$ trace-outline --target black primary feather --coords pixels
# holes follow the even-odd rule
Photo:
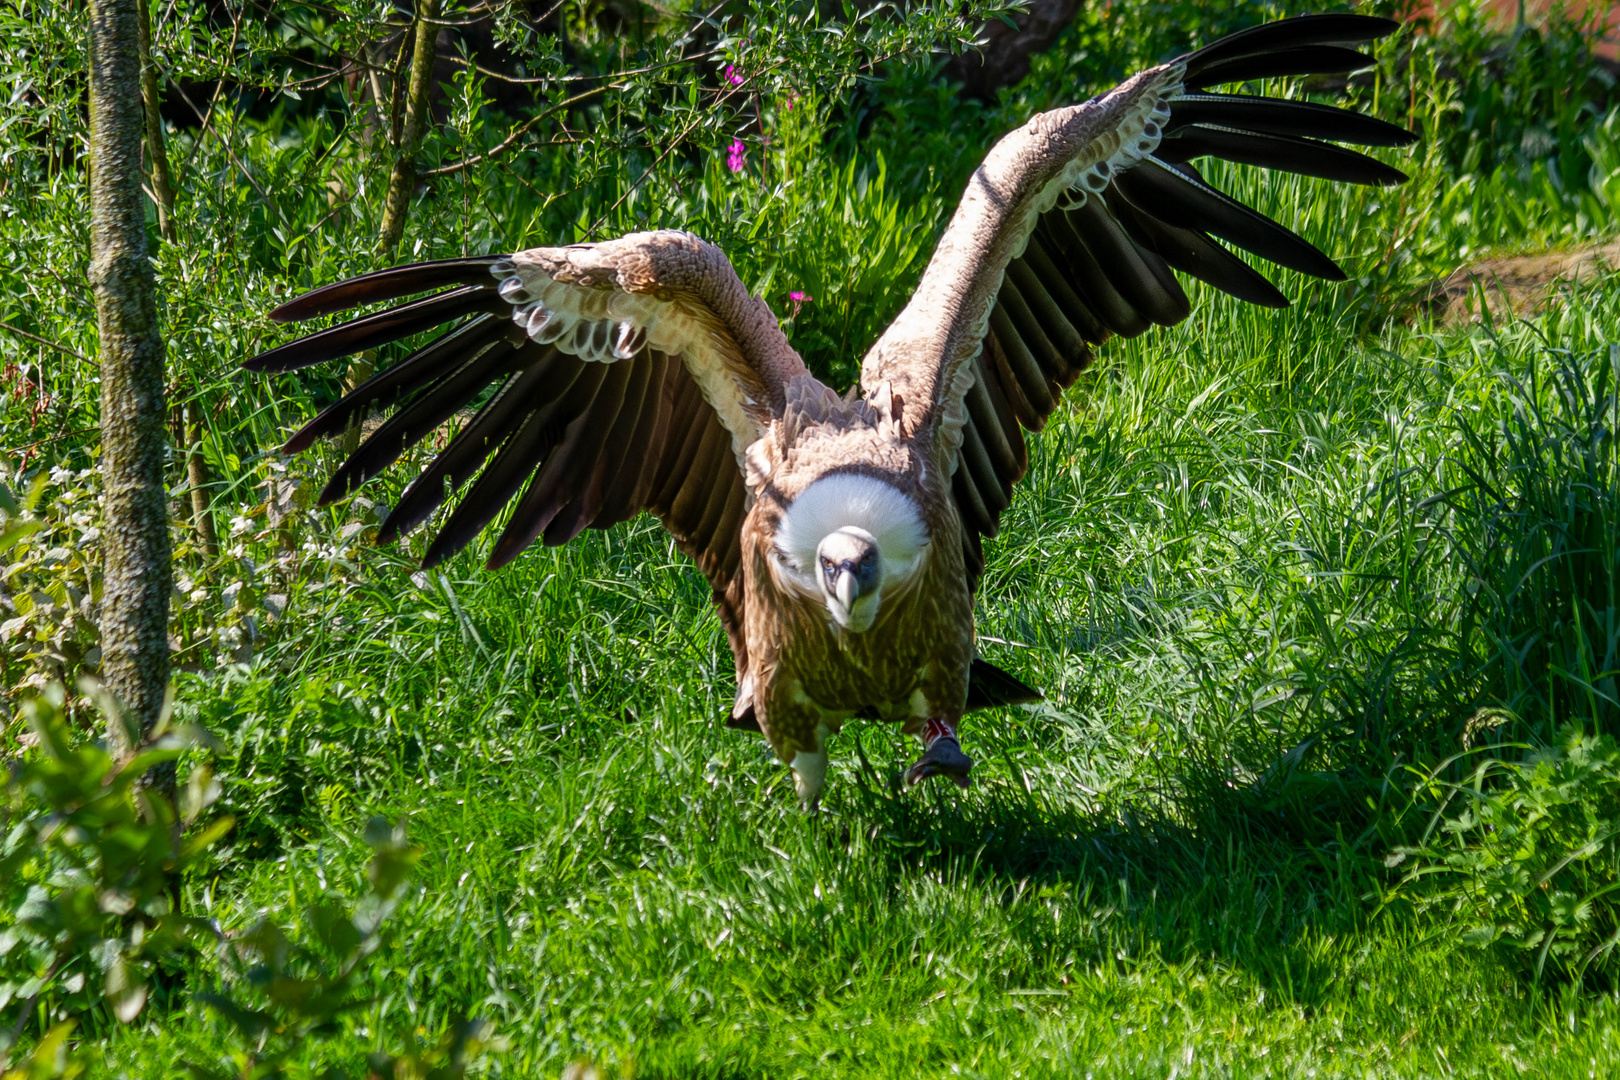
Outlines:
[[[1162,140],[1153,156],[1168,163],[1184,162],[1202,156],[1215,156],[1229,161],[1337,181],[1382,186],[1404,183],[1408,178],[1405,173],[1363,154],[1326,143],[1298,137],[1250,132],[1224,127],[1197,124],[1183,127],[1175,134]]]
[[[1315,45],[1244,57],[1204,68],[1196,77],[1189,74],[1184,83],[1189,89],[1200,90],[1212,85],[1246,82],[1270,78],[1348,73],[1373,65],[1374,59],[1371,55],[1336,46]]]
[[[485,314],[464,324],[376,375],[324,410],[287,440],[281,451],[289,454],[301,452],[322,436],[339,433],[370,408],[387,404],[442,377],[446,362],[460,363],[467,356],[475,355],[503,336],[515,333],[517,328],[509,320]]]
[[[493,288],[495,283],[490,271],[492,265],[511,256],[494,255],[446,259],[384,269],[314,289],[272,310],[267,317],[276,322],[300,321],[372,303],[391,301],[402,297],[455,285],[483,285]]]
[[[388,543],[425,522],[447,497],[449,490],[462,485],[517,428],[532,411],[543,394],[553,397],[566,392],[584,368],[581,362],[552,348],[530,347],[543,350],[543,356],[526,369],[512,376],[435,457],[426,470],[410,483],[379,529],[378,543]]]
[[[457,289],[356,319],[267,351],[245,362],[244,369],[257,372],[286,372],[354,354],[433,329],[475,312],[492,313],[510,312],[511,307],[492,287],[464,286]]]
[[[1320,46],[1367,43],[1385,37],[1399,29],[1401,24],[1393,19],[1344,13],[1301,16],[1274,21],[1231,34],[1180,58],[1186,65],[1189,86],[1212,67],[1233,63],[1257,56]]]
[[[1236,201],[1195,178],[1197,172],[1185,166],[1180,170],[1149,156],[1135,167],[1119,174],[1114,183],[1122,194],[1139,209],[1172,226],[1211,233],[1245,250],[1283,266],[1331,281],[1345,280],[1344,272],[1321,251],[1278,223]]]
[[[1308,138],[1370,146],[1405,147],[1417,141],[1417,134],[1398,126],[1354,111],[1321,104],[1248,95],[1208,94],[1187,94],[1170,102],[1171,115],[1164,128],[1167,135],[1189,125],[1202,124],[1234,128],[1258,133]]]
[[[1116,192],[1110,192],[1110,201],[1122,223],[1145,246],[1155,251],[1172,267],[1244,301],[1265,307],[1282,308],[1289,306],[1289,301],[1269,280],[1219,244],[1201,232],[1171,226],[1139,210]]]

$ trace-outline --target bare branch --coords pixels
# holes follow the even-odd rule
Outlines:
[[[514,129],[503,142],[481,155],[419,173],[419,179],[453,174],[500,156],[516,144],[519,138],[541,121],[611,87],[604,86],[585,91],[561,102],[551,108],[537,114]]]
[[[77,359],[87,364],[92,362],[88,357],[67,346],[14,326],[4,320],[0,320],[0,327],[20,336],[31,340]]]

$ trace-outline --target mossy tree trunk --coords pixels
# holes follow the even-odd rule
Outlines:
[[[437,20],[440,7],[438,0],[418,0],[413,26],[400,46],[399,61],[409,52],[411,56],[408,84],[404,97],[404,117],[397,134],[389,139],[394,158],[385,194],[376,252],[382,262],[391,263],[395,260],[406,222],[410,201],[418,181],[417,157],[431,111],[432,76],[436,60]],[[350,391],[370,378],[374,370],[376,352],[368,349],[355,358],[347,372],[346,386]],[[361,430],[358,422],[344,434],[342,449],[350,454],[359,446]],[[399,101],[400,80],[397,73],[392,80],[394,101]]]
[[[144,206],[141,191],[144,114],[141,65],[141,0],[91,0],[89,104],[90,117],[91,255],[89,275],[97,311],[100,340],[104,579],[100,616],[103,681],[124,710],[124,723],[114,723],[108,739],[115,751],[129,753],[160,717],[170,672],[167,626],[171,586],[170,546],[163,475],[165,452],[165,348],[158,323],[154,276],[148,257]],[[154,778],[155,785],[173,791],[173,768]]]
[[[394,147],[395,157],[384,201],[384,209],[376,252],[384,260],[393,261],[402,237],[410,200],[418,180],[417,157],[431,110],[430,94],[436,55],[438,0],[418,0],[413,41],[402,43],[402,51],[408,43],[413,48],[403,123]]]

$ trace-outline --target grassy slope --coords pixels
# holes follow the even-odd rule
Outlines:
[[[506,574],[485,576],[464,556],[441,582],[413,583],[404,559],[368,553],[371,582],[318,614],[327,623],[250,675],[182,688],[189,710],[242,751],[224,767],[245,817],[241,855],[257,840],[273,857],[232,866],[210,899],[227,925],[328,887],[354,893],[365,851],[355,835],[369,812],[408,816],[424,859],[421,895],[399,915],[396,942],[376,968],[378,1004],[320,1058],[353,1061],[375,1030],[437,1029],[460,1010],[492,1017],[513,1042],[499,1075],[546,1075],[580,1054],[622,1063],[640,1076],[965,1075],[1429,1075],[1529,1070],[1539,1075],[1602,1075],[1620,1062],[1616,1000],[1535,992],[1426,922],[1368,903],[1388,883],[1349,811],[1307,781],[1357,770],[1356,746],[1330,737],[1383,671],[1419,713],[1440,660],[1409,642],[1454,613],[1462,579],[1452,562],[1418,550],[1433,518],[1415,508],[1458,443],[1451,411],[1500,408],[1499,372],[1521,371],[1547,340],[1582,354],[1620,339],[1620,293],[1612,277],[1532,327],[1358,337],[1349,321],[1308,302],[1277,316],[1212,301],[1185,327],[1115,347],[1035,447],[1035,465],[994,548],[981,630],[1031,647],[988,650],[1053,693],[1049,710],[985,715],[968,728],[980,782],[972,793],[894,790],[910,750],[892,732],[857,722],[837,740],[825,814],[807,819],[794,808],[788,774],[753,737],[721,728],[729,662],[697,577],[646,523],[526,557]],[[129,1064],[209,1053],[210,1027],[194,1016],[119,1037],[112,1061]],[[1312,733],[1324,748],[1295,753],[1296,780],[1267,779],[1263,769]],[[1415,744],[1399,731],[1383,736],[1391,753]]]

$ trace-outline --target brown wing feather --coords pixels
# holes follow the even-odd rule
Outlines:
[[[1333,142],[1402,146],[1416,139],[1409,132],[1353,112],[1295,101],[1201,92],[1206,85],[1285,73],[1338,70],[1369,61],[1339,45],[1375,40],[1397,29],[1390,20],[1348,15],[1287,19],[1231,37],[1136,77],[1089,103],[1041,114],[997,144],[975,175],[910,304],[863,361],[862,382],[869,398],[887,392],[904,400],[903,421],[920,439],[930,439],[953,471],[952,492],[968,537],[964,540],[969,577],[977,584],[981,537],[993,536],[1027,460],[1020,429],[1039,431],[1103,341],[1182,321],[1191,309],[1178,270],[1251,303],[1286,305],[1274,286],[1211,237],[1283,266],[1336,281],[1344,275],[1330,259],[1288,229],[1212,189],[1187,162],[1203,155],[1355,183],[1399,183],[1404,174]]]
[[[458,490],[462,493],[424,558],[428,565],[449,557],[504,514],[507,520],[488,558],[492,569],[510,561],[537,539],[560,545],[586,528],[605,528],[646,509],[656,515],[707,577],[739,662],[744,665],[738,535],[747,500],[737,452],[756,438],[784,399],[783,384],[808,375],[763,302],[749,296],[718,250],[686,234],[651,232],[604,243],[398,267],[316,290],[270,313],[276,320],[300,319],[432,293],[302,338],[246,362],[254,370],[288,370],[383,346],[441,327],[443,334],[347,395],[295,436],[289,448],[302,449],[320,436],[335,434],[374,409],[392,407],[393,413],[342,465],[322,498],[345,496],[458,413],[470,418],[407,489],[379,533],[390,541],[427,521]]]

